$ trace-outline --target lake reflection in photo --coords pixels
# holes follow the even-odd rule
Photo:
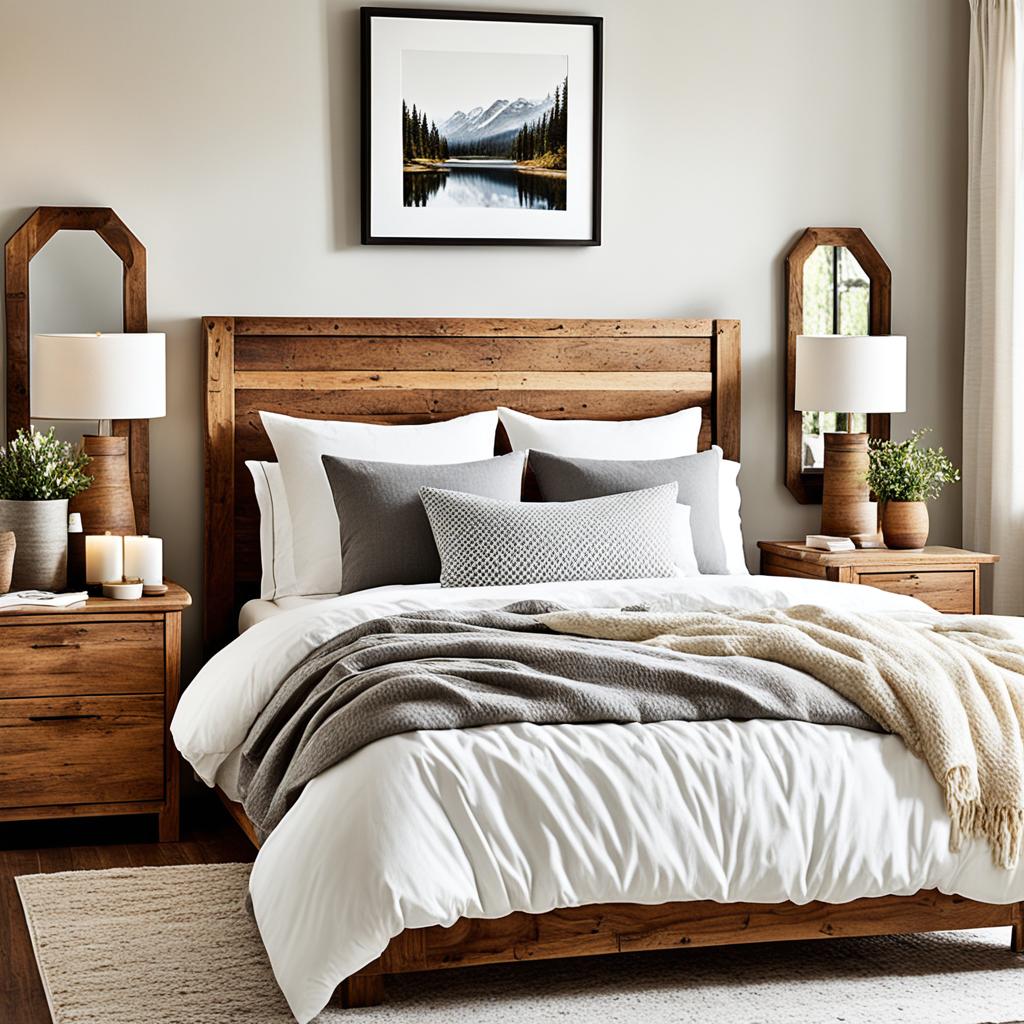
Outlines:
[[[444,171],[403,171],[403,204],[408,207],[461,207],[554,210],[566,210],[566,179],[522,170],[511,160],[464,161],[450,160],[443,163]]]

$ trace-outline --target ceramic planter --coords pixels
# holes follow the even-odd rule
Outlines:
[[[923,548],[927,542],[929,531],[929,518],[927,504],[923,502],[886,501],[883,506],[882,515],[882,535],[886,546],[891,549],[903,550]]]
[[[54,500],[0,500],[0,533],[7,531],[14,532],[16,544],[10,590],[38,589],[48,591],[60,591],[66,587],[66,574],[68,503],[66,499]]]

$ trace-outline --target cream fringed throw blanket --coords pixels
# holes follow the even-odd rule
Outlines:
[[[554,631],[602,639],[637,641],[695,655],[751,657],[804,671],[851,700],[890,731],[900,736],[914,754],[925,760],[943,791],[952,824],[950,846],[958,850],[965,837],[983,837],[990,843],[996,864],[1010,869],[1018,864],[1024,832],[1024,646],[994,619],[983,616],[907,622],[870,614],[836,614],[820,607],[802,606],[759,612],[664,613],[596,610],[553,612],[537,618]]]

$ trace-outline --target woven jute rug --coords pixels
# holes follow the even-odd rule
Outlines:
[[[1008,928],[893,938],[837,940],[673,951],[432,972],[388,978],[385,1006],[355,1010],[328,1007],[317,1024],[450,1024],[620,1022],[651,1024],[831,1024],[986,1024],[1024,1019],[1024,960],[1008,951]],[[249,865],[226,864],[45,874],[19,877],[17,882],[55,1024],[288,1024],[292,1019],[273,977],[255,927],[243,908]]]

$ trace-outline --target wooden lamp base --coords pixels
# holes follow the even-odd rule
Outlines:
[[[87,435],[82,438],[82,448],[91,460],[85,472],[93,478],[89,488],[69,501],[69,512],[81,513],[83,533],[89,535],[102,534],[106,532],[117,535],[134,535],[136,531],[135,511],[132,496],[128,454],[128,439],[124,437]]]
[[[870,501],[870,493],[866,478],[869,466],[868,433],[826,433],[824,444],[824,465],[821,532],[826,535],[852,537],[857,535],[877,533],[878,526],[876,505]]]

